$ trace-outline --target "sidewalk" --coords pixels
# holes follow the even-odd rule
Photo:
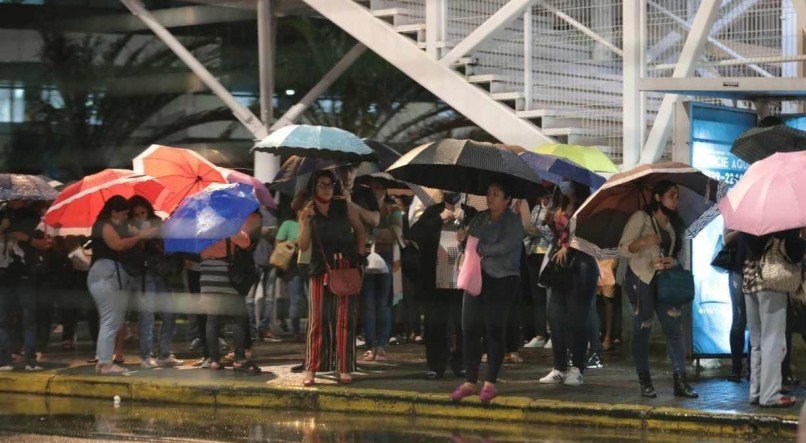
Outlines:
[[[698,381],[692,371],[690,378],[701,398],[692,400],[675,398],[672,393],[670,368],[662,356],[652,358],[653,377],[659,396],[655,399],[641,398],[632,363],[620,350],[603,354],[604,368],[586,370],[584,386],[538,385],[537,380],[550,369],[551,350],[522,350],[523,365],[505,365],[498,387],[501,394],[489,408],[481,407],[477,397],[467,399],[460,405],[452,405],[447,396],[460,381],[449,372],[443,380],[425,380],[424,345],[407,344],[391,347],[387,362],[359,363],[360,369],[352,386],[340,386],[329,374],[319,378],[315,388],[301,387],[302,373],[291,373],[291,367],[301,361],[304,345],[291,343],[259,343],[257,347],[257,361],[265,373],[256,376],[230,370],[212,371],[185,366],[174,369],[141,369],[137,357],[127,356],[126,367],[135,372],[128,376],[104,377],[95,375],[93,367],[84,360],[93,353],[85,343],[77,352],[49,354],[45,372],[37,373],[18,371],[0,373],[0,391],[113,399],[116,394],[128,401],[214,405],[413,415],[438,418],[466,418],[573,425],[598,426],[721,435],[757,435],[776,438],[792,438],[797,430],[799,405],[789,409],[769,409],[750,405],[747,400],[748,384],[726,382],[727,368],[703,371]],[[177,352],[180,358],[194,358],[196,354]],[[806,391],[797,387],[793,393],[801,399]],[[133,346],[126,351],[135,352]]]

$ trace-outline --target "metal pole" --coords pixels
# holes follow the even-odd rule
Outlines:
[[[216,95],[231,109],[235,117],[258,139],[266,137],[268,133],[266,128],[256,116],[247,108],[237,101],[199,61],[165,28],[150,14],[139,0],[120,0],[134,15],[139,17],[206,85]]]
[[[524,46],[523,50],[524,66],[523,78],[524,84],[524,110],[530,110],[532,106],[533,74],[533,7],[530,6],[525,9],[523,17],[523,34]]]
[[[274,73],[274,59],[276,35],[276,19],[274,13],[274,5],[272,0],[257,0],[258,47],[259,85],[261,119],[265,127],[271,126],[273,119]],[[254,152],[254,176],[264,182],[272,182],[280,167],[280,157],[273,154],[262,152]]]
[[[549,4],[542,1],[537,1],[536,4],[552,13],[592,39],[603,46],[609,49],[621,57],[624,56],[622,49],[617,47],[605,38],[595,32],[559,9]]]
[[[624,114],[623,121],[623,168],[628,169],[637,164],[643,140],[641,128],[644,124],[644,115],[642,111],[642,95],[638,88],[638,84],[643,72],[641,64],[641,11],[640,4],[645,0],[624,0],[623,5],[623,110]]]
[[[293,124],[306,109],[340,77],[366,50],[366,46],[361,43],[357,43],[347,54],[345,54],[342,58],[331,70],[327,72],[319,82],[296,104],[289,109],[275,124],[271,126],[270,130],[274,131],[288,125]]]

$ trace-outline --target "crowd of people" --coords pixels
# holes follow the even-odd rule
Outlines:
[[[655,183],[650,202],[630,218],[620,239],[620,260],[599,260],[572,246],[569,225],[573,214],[590,195],[590,188],[568,180],[546,189],[545,196],[535,201],[513,199],[506,183],[490,183],[483,207],[474,207],[463,194],[445,191],[431,206],[410,195],[389,196],[389,180],[370,176],[358,185],[352,165],[313,173],[306,188],[290,200],[290,211],[256,210],[235,235],[216,242],[197,255],[164,253],[160,219],[144,197],[109,197],[88,236],[47,237],[39,222],[47,204],[16,200],[5,203],[0,218],[0,371],[12,370],[18,362],[28,371],[41,371],[54,323],[61,325],[62,350],[74,350],[77,322],[86,320],[96,347],[94,361],[98,374],[125,374],[124,338],[137,333],[142,368],[171,367],[186,364],[173,355],[177,316],[187,319],[190,346],[201,354],[195,365],[215,371],[228,366],[257,375],[262,369],[253,361],[252,344],[258,339],[276,340],[277,326],[288,320],[291,339],[305,344],[303,385],[315,386],[317,372],[335,372],[339,383],[350,384],[358,362],[394,359],[388,346],[399,338],[425,344],[426,379],[443,379],[447,369],[464,381],[450,394],[454,402],[477,394],[485,404],[498,395],[496,386],[504,362],[522,364],[518,349],[551,347],[553,358],[549,372],[538,381],[543,384],[583,385],[585,371],[603,367],[601,353],[621,344],[621,293],[630,303],[632,315],[631,352],[642,397],[656,397],[649,366],[650,342],[654,316],[659,318],[672,367],[674,396],[697,398],[686,377],[686,348],[683,330],[683,306],[658,300],[657,271],[675,267],[685,254],[684,227],[678,215],[679,189],[672,181]],[[795,399],[780,392],[789,378],[787,316],[793,306],[787,294],[764,287],[762,255],[771,247],[780,247],[789,258],[801,259],[806,248],[803,229],[759,237],[728,231],[724,242],[735,251],[731,268],[733,382],[743,379],[745,325],[750,328],[750,400],[766,406],[789,406]],[[481,260],[481,292],[475,296],[459,288],[460,264],[470,240]],[[328,280],[333,269],[364,267],[360,293],[346,296],[334,293]],[[252,254],[256,282],[246,292],[232,281],[231,264],[243,253]],[[227,356],[222,331],[226,326],[232,333],[232,353]],[[286,313],[280,313],[277,294],[288,300]],[[486,362],[486,372],[479,388],[481,362]],[[358,342],[363,341],[364,354],[357,353]]]

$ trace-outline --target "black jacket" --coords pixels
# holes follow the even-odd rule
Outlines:
[[[436,262],[441,230],[443,222],[440,215],[445,208],[445,204],[441,202],[428,207],[423,213],[416,223],[412,224],[409,230],[409,239],[418,244],[421,256],[421,263],[419,279],[423,291],[429,292],[435,288],[436,280]],[[466,205],[462,205],[465,215],[463,222],[464,227],[475,216],[478,211],[476,209]]]

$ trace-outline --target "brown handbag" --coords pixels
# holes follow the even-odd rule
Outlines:
[[[329,287],[330,291],[337,296],[350,296],[358,294],[361,290],[362,286],[362,277],[358,268],[344,267],[346,260],[339,260],[336,264],[338,268],[331,268],[327,259],[316,229],[315,223],[312,222],[314,235],[325,265],[326,271],[324,284]]]

